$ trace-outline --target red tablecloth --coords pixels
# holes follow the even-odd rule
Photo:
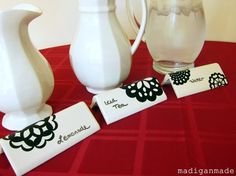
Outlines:
[[[168,97],[168,101],[136,114],[109,126],[106,125],[98,109],[92,111],[95,116],[101,125],[102,130],[25,175],[32,176],[63,176],[72,175],[92,176],[97,175],[118,176],[139,175],[172,176],[177,175],[177,169],[194,167],[199,168],[232,168],[236,171],[236,59],[236,43],[206,42],[202,52],[196,63],[197,66],[218,62],[221,66],[227,76],[229,83],[227,87],[221,88],[177,100],[171,87],[163,87]],[[64,46],[47,49],[41,51],[50,63],[53,69],[55,77],[55,89],[53,94],[48,103],[52,105],[55,113],[80,101],[84,101],[88,104],[90,104],[92,96],[77,80],[71,69],[68,56],[69,50],[69,46]],[[154,76],[158,77],[160,81],[163,77],[152,70],[152,61],[145,44],[143,42],[133,59],[133,65],[131,73],[126,83],[142,79],[149,76]],[[0,176],[6,176],[15,175],[4,154],[0,156]],[[0,137],[6,136],[10,132],[0,127]],[[0,119],[2,119],[2,114],[0,114]]]

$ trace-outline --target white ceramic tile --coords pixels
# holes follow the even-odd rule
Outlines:
[[[207,65],[186,70],[174,73],[168,74],[166,75],[162,84],[166,84],[171,83],[177,97],[179,98],[195,94],[201,92],[225,86],[229,83],[228,82],[225,75],[222,70],[219,64],[215,63],[213,64]]]
[[[98,95],[94,96],[93,101],[92,108],[97,104],[99,107],[104,117],[107,124],[110,124],[138,112],[148,108],[162,102],[166,100],[167,98],[157,79],[155,78],[147,78],[145,79],[126,86],[102,93]]]
[[[94,133],[101,128],[85,103],[82,102],[68,108],[30,126],[19,132],[17,132],[0,140],[0,143],[2,147],[16,174],[17,175],[22,175],[43,163],[62,152]]]

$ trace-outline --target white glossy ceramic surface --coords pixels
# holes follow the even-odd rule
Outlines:
[[[126,35],[121,28],[115,13],[116,6],[115,5],[115,0],[79,0],[79,21],[77,31],[73,42],[70,49],[70,56],[71,64],[76,75],[82,84],[86,86],[88,91],[94,94],[117,87],[125,80],[126,80],[130,72],[131,66],[131,58],[141,41],[146,24],[147,14],[147,9],[146,1],[142,0],[143,12],[143,20],[137,37],[132,47],[131,48],[130,42]]]
[[[54,86],[54,77],[50,66],[46,60],[33,45],[28,34],[28,26],[31,21],[42,14],[40,9],[30,4],[20,4],[11,9],[0,11],[0,78],[1,82],[0,91],[0,111],[5,113],[2,123],[4,127],[10,130],[20,130],[33,123],[52,114],[52,108],[48,105],[45,104],[52,93]]]
[[[17,176],[21,176],[28,172],[64,151],[98,131],[100,127],[98,123],[87,106],[83,101],[79,103],[67,108],[51,116],[32,125],[21,131],[11,134],[11,138],[7,136],[0,140],[0,144],[2,147],[5,154]]]
[[[111,124],[127,117],[131,115],[144,110],[160,103],[168,99],[164,91],[161,87],[157,79],[150,77],[145,79],[144,79],[122,87],[123,88],[117,88],[94,96],[91,106],[93,109],[97,104],[107,124]]]
[[[178,97],[176,98],[180,98],[196,94],[202,92],[207,91],[226,86],[229,84],[227,78],[224,73],[222,69],[218,63],[214,63],[212,64],[206,65],[174,73],[166,75],[162,83],[162,85],[172,84],[171,85],[176,95]]]

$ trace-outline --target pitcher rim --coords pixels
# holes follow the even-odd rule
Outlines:
[[[30,3],[19,3],[17,4],[16,4],[8,8],[6,8],[0,9],[0,13],[3,13],[13,11],[25,11],[34,13],[38,14],[42,14],[42,12],[43,14],[42,9],[37,6]]]

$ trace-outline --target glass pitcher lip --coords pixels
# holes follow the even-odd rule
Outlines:
[[[82,12],[105,12],[114,11],[116,8],[115,0],[79,0],[79,11]]]
[[[192,12],[198,12],[199,10],[203,10],[203,5],[202,0],[156,0],[156,5],[152,4],[152,8],[150,9],[154,9],[156,10],[158,15],[162,15],[166,16],[170,14],[170,13],[174,13],[178,15],[182,14],[186,16],[187,16]]]

